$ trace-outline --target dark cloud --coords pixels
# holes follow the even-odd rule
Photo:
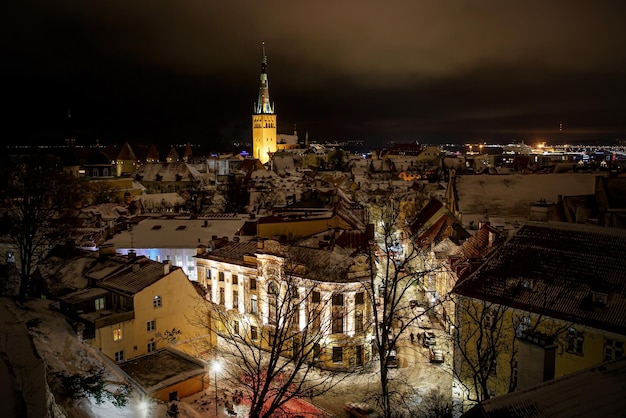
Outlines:
[[[624,31],[622,22],[626,6],[620,1],[587,2],[568,0],[510,2],[499,0],[453,1],[428,0],[364,1],[265,1],[201,2],[196,0],[87,2],[64,0],[54,2],[30,1],[5,3],[0,18],[3,57],[2,74],[6,84],[4,124],[12,135],[54,142],[65,128],[64,114],[71,106],[75,124],[86,140],[118,138],[172,141],[196,138],[214,141],[249,135],[250,112],[257,93],[262,41],[267,45],[271,99],[275,102],[281,131],[309,131],[312,139],[415,140],[433,141],[470,139],[519,140],[536,135],[563,137],[557,130],[560,120],[573,137],[624,137],[626,128]]]

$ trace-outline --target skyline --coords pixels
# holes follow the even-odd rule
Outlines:
[[[251,141],[251,117],[258,94],[263,41],[267,52],[270,96],[277,115],[278,133],[292,133],[296,126],[301,140],[307,132],[311,141],[359,140],[371,144],[418,141],[422,143],[468,142],[557,141],[626,139],[626,57],[622,43],[625,34],[621,20],[626,4],[609,0],[590,3],[559,0],[513,4],[494,0],[466,2],[414,1],[373,2],[359,1],[302,3],[277,0],[262,4],[248,0],[225,4],[201,4],[186,0],[174,4],[112,1],[97,6],[65,0],[51,4],[40,2],[3,4],[2,42],[5,109],[2,122],[9,137],[26,144],[62,144],[68,130],[67,111],[71,110],[71,130],[79,144],[134,142],[167,143]]]

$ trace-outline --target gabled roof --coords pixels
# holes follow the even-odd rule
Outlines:
[[[439,218],[438,214],[443,213],[445,208],[442,202],[436,198],[432,197],[429,201],[419,212],[415,218],[410,222],[410,228],[413,233],[416,233],[421,230],[428,227],[431,223],[435,221]]]
[[[449,239],[456,244],[459,245],[471,236],[462,226],[456,218],[448,214],[443,214],[423,232],[416,236],[416,241],[422,246],[426,245],[437,244],[446,239]]]
[[[142,181],[156,181],[157,175],[161,177],[161,182],[188,181],[201,181],[205,177],[199,171],[189,164],[184,162],[165,162],[161,163],[146,164],[142,166],[131,175],[134,177],[138,175],[142,177]],[[176,177],[179,176],[180,180]]]
[[[128,142],[125,142],[118,153],[116,158],[118,161],[121,160],[127,160],[136,161],[137,159],[133,151]]]
[[[174,147],[172,146],[169,151],[166,157],[166,161],[169,162],[178,162],[180,159],[180,157],[178,153]]]
[[[504,244],[497,248],[482,266],[467,278],[458,282],[454,289],[454,293],[552,317],[626,335],[626,231],[621,229],[562,223],[534,223],[528,222]],[[606,304],[599,304],[592,297],[599,294],[606,295]]]
[[[244,174],[249,177],[253,171],[261,170],[263,171],[267,171],[264,165],[257,159],[247,158],[242,160],[237,169]]]
[[[502,418],[506,417],[527,418],[569,418],[574,416],[583,417],[623,417],[626,409],[626,398],[623,394],[626,390],[626,357],[581,370],[540,384],[527,389],[514,392],[483,401],[461,416],[465,418]]]
[[[505,242],[506,236],[499,229],[495,228],[488,223],[483,223],[481,228],[465,241],[461,245],[450,258],[450,266],[456,273],[459,279],[464,278],[483,262],[486,257],[500,245]]]
[[[151,144],[146,154],[145,161],[150,162],[159,162],[160,158],[159,153],[155,145],[156,144]]]
[[[460,256],[459,261],[464,260],[480,258],[483,258],[504,242],[506,238],[505,234],[503,232],[487,223],[483,223],[478,231],[477,231],[460,246],[456,254]]]
[[[106,278],[98,282],[98,286],[109,290],[124,293],[128,295],[134,295],[167,275],[172,271],[179,269],[179,267],[170,266],[167,274],[164,264],[156,261],[151,260],[145,257],[141,256],[136,258],[130,268],[111,277]]]
[[[223,262],[239,265],[244,265],[244,256],[254,256],[257,249],[257,242],[253,241],[241,242],[231,241],[210,252],[203,253],[196,256],[198,258]]]

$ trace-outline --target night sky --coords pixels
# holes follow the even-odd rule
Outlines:
[[[275,103],[279,133],[292,133],[295,125],[301,138],[308,131],[310,141],[362,140],[372,144],[417,141],[421,143],[531,141],[563,142],[626,139],[626,1],[529,0],[446,0],[354,1],[238,0],[116,1],[5,1],[0,8],[2,97],[4,110],[1,121],[6,142],[62,144],[70,128],[78,144],[133,142],[169,144],[186,142],[212,144],[251,140],[251,113],[258,94],[262,41],[266,46],[271,101]],[[67,122],[68,108],[72,115],[70,127]]]

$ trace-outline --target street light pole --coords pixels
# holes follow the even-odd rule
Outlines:
[[[219,362],[215,359],[212,365],[212,368],[214,372],[215,386],[215,414],[216,418],[218,417],[218,393],[217,378],[217,374],[221,367]]]
[[[215,381],[215,410],[216,418],[218,415],[218,398],[217,379],[217,370],[215,367],[214,371]]]

